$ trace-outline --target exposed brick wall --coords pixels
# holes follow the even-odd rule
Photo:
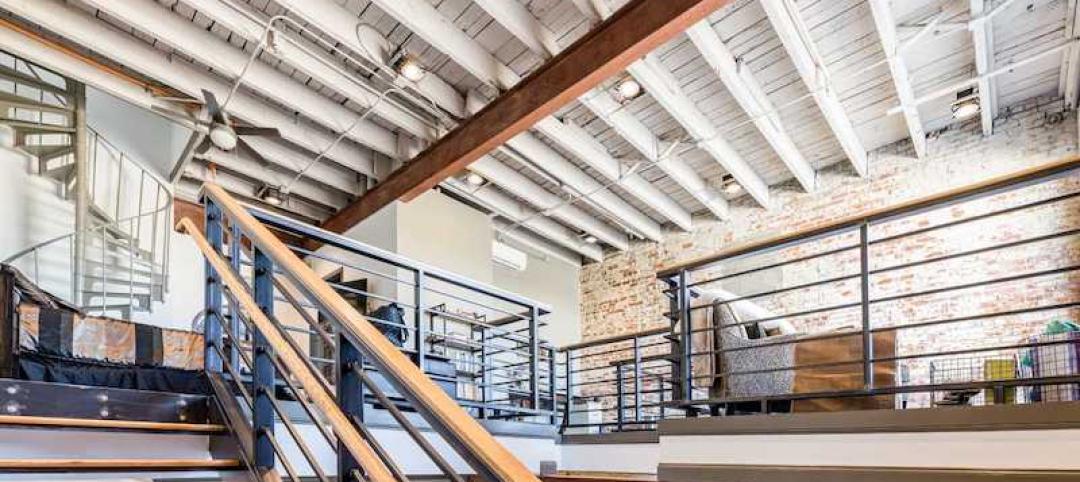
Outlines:
[[[982,138],[977,119],[933,136],[927,157],[915,160],[906,150],[907,141],[872,152],[869,178],[859,178],[842,165],[818,173],[818,191],[809,195],[793,189],[773,189],[775,207],[768,211],[750,206],[736,206],[731,221],[699,220],[691,233],[670,233],[663,243],[639,243],[626,252],[609,254],[605,261],[584,267],[581,278],[582,333],[585,340],[642,330],[667,323],[661,313],[668,308],[654,275],[658,269],[714,253],[730,245],[794,231],[857,213],[892,205],[1074,153],[1077,148],[1077,121],[1074,113],[1060,113],[1060,103],[1041,101],[1015,109],[1007,118],[999,120],[993,137]],[[1080,227],[1080,202],[1075,199],[990,219],[874,245],[870,269],[875,269]],[[882,273],[873,277],[872,298],[924,290],[1080,263],[1080,250],[1074,237],[1052,239],[1010,250],[1006,259],[994,252]],[[1066,274],[874,305],[871,317],[879,327],[1051,303],[1046,294],[1062,302],[1080,299],[1080,275]],[[1019,336],[1039,332],[1047,319],[1046,313],[901,331],[897,349],[901,355],[1019,342]],[[1076,175],[1057,181],[875,226],[870,235],[875,239],[992,210],[1080,190],[1080,177]],[[738,292],[760,292],[859,272],[858,251],[848,251],[809,262],[799,263],[723,286]],[[858,277],[807,290],[800,290],[754,300],[774,312],[785,313],[859,301]],[[859,324],[860,310],[856,308],[790,319],[800,331],[809,332]],[[857,231],[820,240],[766,255],[772,262],[851,245],[859,240]],[[732,271],[767,262],[763,256],[718,267],[717,271]],[[925,383],[926,366],[913,363],[913,383]],[[1053,315],[1078,315],[1070,312]]]

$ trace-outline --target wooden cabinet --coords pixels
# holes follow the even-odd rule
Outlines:
[[[794,393],[807,393],[849,390],[858,390],[864,388],[862,334],[853,330],[851,334],[832,338],[796,342],[795,358],[797,366],[849,362],[840,364],[797,369],[795,374]],[[793,411],[800,412],[885,409],[895,408],[895,395],[885,395],[874,397],[854,397],[795,401]],[[896,351],[896,332],[874,333],[872,338],[874,358],[893,357]],[[878,387],[894,386],[897,382],[895,361],[874,363],[873,372],[874,384]]]

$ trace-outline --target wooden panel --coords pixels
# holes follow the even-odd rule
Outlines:
[[[864,388],[863,365],[859,363],[798,369],[795,373],[794,393],[805,393],[847,390],[859,390]],[[827,364],[862,359],[862,333],[855,332],[849,336],[800,342],[796,344],[795,365]],[[894,408],[894,395],[885,395],[876,397],[860,397],[827,399],[799,400],[794,403],[794,411],[799,412],[881,409]],[[874,363],[874,386],[894,386],[896,382],[896,361]],[[895,332],[884,332],[873,335],[874,357],[892,357],[895,353]]]
[[[666,0],[662,1],[634,0],[528,77],[396,171],[370,191],[323,223],[325,230],[342,233],[396,199],[411,200],[538,122],[619,72],[632,63],[732,0]]]

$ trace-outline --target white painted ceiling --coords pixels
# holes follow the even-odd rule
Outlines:
[[[954,90],[931,100],[922,97],[979,76],[974,38],[986,34],[988,51],[983,73],[1020,61],[1026,64],[990,78],[979,100],[996,104],[994,118],[1007,117],[1010,108],[1034,97],[1071,104],[1080,72],[1067,66],[1080,49],[1065,47],[1075,36],[1077,0],[736,0],[707,19],[712,31],[736,59],[740,76],[758,84],[777,115],[772,137],[762,130],[769,111],[750,115],[687,35],[680,35],[651,54],[674,77],[678,94],[686,97],[770,190],[801,190],[774,144],[787,138],[813,170],[838,169],[851,176],[858,175],[814,94],[835,96],[863,151],[910,141],[914,117],[926,133],[957,126],[949,107],[956,97]],[[531,49],[519,38],[536,33],[505,24],[517,11],[551,32],[559,48],[566,48],[598,23],[603,7],[619,8],[620,0],[400,0],[402,5],[429,3],[438,17],[423,19],[447,22],[518,76],[526,76],[543,64],[548,54]],[[402,21],[377,6],[386,0],[306,0],[332,8],[351,25],[367,24],[385,36],[394,48],[409,53],[464,98],[470,91],[490,100],[500,91],[461,63],[462,52],[441,44],[448,36],[435,32],[415,32],[406,27],[427,13]],[[580,126],[626,169],[630,169],[699,221],[717,218],[689,189],[649,162],[620,132],[581,102],[573,102],[554,116],[565,124]],[[621,106],[663,143],[678,142],[672,151],[714,190],[720,190],[729,174],[718,158],[702,147],[687,128],[685,112],[676,112],[649,92]],[[280,37],[308,39],[310,45],[319,45],[359,82],[382,90],[387,84],[364,74],[346,59],[364,56],[336,38],[327,26],[308,22],[305,13],[286,9],[284,0],[214,0],[264,23],[276,15],[295,20],[297,24],[281,23]],[[590,194],[572,204],[591,217],[635,239],[643,234],[593,194],[571,190],[572,183],[551,169],[550,159],[531,157],[505,147],[491,156],[562,199]],[[173,41],[164,40],[154,23],[116,17],[92,0],[71,0],[57,5],[75,8],[171,56],[230,82],[234,80]],[[567,147],[565,139],[536,129],[531,133],[600,185],[666,230],[679,229],[639,187],[616,184]],[[825,87],[809,87],[761,1],[784,8],[804,30],[800,40],[818,55],[819,67],[832,81]],[[156,0],[159,8],[250,54],[257,44],[196,7],[194,0]],[[538,205],[517,189],[492,178],[481,190],[516,199],[521,210],[506,212],[463,183],[449,183],[445,187],[514,224],[523,212],[542,217],[552,206]],[[263,52],[258,59],[292,78],[295,82],[359,113],[364,106],[343,94],[339,85],[325,85],[273,52]],[[887,58],[872,2],[884,7],[885,21],[895,29],[901,63],[906,64],[906,79],[898,79]],[[588,255],[587,245],[555,240],[550,231],[524,222],[517,235],[546,239],[552,250]],[[322,160],[332,172],[359,183],[354,193],[309,180],[334,194],[333,199],[363,193],[367,178],[331,160]],[[293,193],[290,205],[305,206],[295,212],[316,221],[340,207]],[[218,166],[255,188],[278,179],[259,179],[225,161]],[[245,82],[241,88],[288,113],[296,107],[260,92],[260,86]],[[897,89],[907,84],[918,104],[908,117],[897,111],[901,101]],[[371,120],[407,141],[414,137],[391,120],[374,114]],[[555,215],[551,218],[582,241],[590,232]],[[295,121],[339,133],[343,126],[329,125],[296,113]],[[43,30],[64,41],[66,32],[45,22],[37,22]],[[206,170],[200,160],[189,166],[189,183]],[[413,88],[411,100],[398,100],[411,109],[424,100]],[[741,206],[758,206],[746,195],[730,201]],[[285,143],[307,159],[317,153]],[[112,59],[110,51],[90,48],[92,55]],[[344,142],[358,149],[371,149],[350,138]],[[267,125],[258,118],[243,118],[249,125]],[[153,81],[169,86],[171,79],[152,77]],[[601,241],[607,251],[618,248],[613,243]],[[375,157],[390,163],[389,156],[376,153]],[[609,89],[617,79],[610,79],[602,89]],[[964,122],[979,124],[979,116]],[[240,192],[251,199],[255,192]]]

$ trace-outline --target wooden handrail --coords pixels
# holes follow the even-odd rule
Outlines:
[[[437,385],[377,328],[367,320],[240,204],[220,187],[213,184],[204,184],[203,193],[215,202],[224,214],[245,233],[247,237],[321,309],[340,321],[346,335],[361,347],[367,358],[379,368],[415,406],[443,436],[451,438],[465,448],[468,453],[461,455],[478,463],[498,480],[508,482],[539,482],[536,476]]]
[[[233,294],[240,305],[248,314],[249,319],[262,334],[285,366],[297,380],[314,403],[323,413],[341,442],[363,468],[372,482],[395,482],[395,478],[370,445],[359,433],[336,403],[333,396],[321,385],[297,352],[290,346],[272,322],[262,311],[241,280],[236,276],[231,267],[211,246],[192,221],[188,218],[184,218],[177,224],[177,230],[189,235],[207,260],[220,276],[222,282]]]
[[[898,204],[870,210],[840,219],[817,224],[794,232],[752,240],[732,246],[719,252],[660,269],[657,273],[657,278],[666,278],[674,275],[683,270],[694,269],[727,258],[780,245],[800,239],[826,233],[870,221],[893,217],[923,209],[954,199],[977,195],[986,192],[1018,185],[1058,174],[1080,166],[1080,156],[1070,155],[1056,160],[937,193],[917,198]]]

